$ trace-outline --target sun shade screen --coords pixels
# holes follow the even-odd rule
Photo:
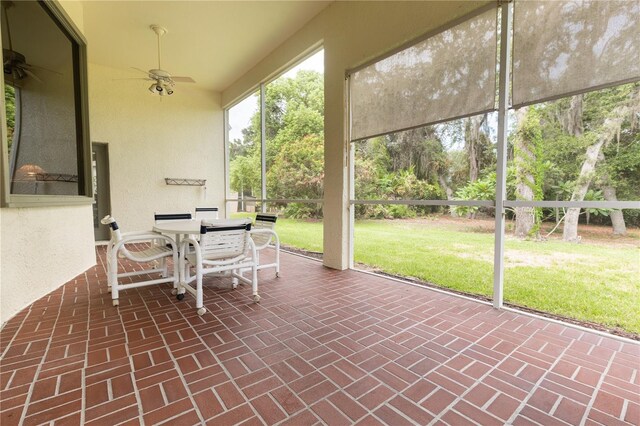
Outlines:
[[[516,1],[514,7],[513,93],[513,104],[517,106],[544,100],[597,87],[640,78],[640,0],[623,1]]]
[[[496,10],[492,9],[471,19],[353,73],[350,79],[351,117],[351,139],[356,140],[495,109],[496,42]]]

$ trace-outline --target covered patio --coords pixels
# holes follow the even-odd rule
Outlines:
[[[595,425],[640,424],[640,345],[634,340],[509,308],[504,283],[541,282],[537,270],[505,277],[506,250],[527,261],[529,255],[506,244],[510,213],[531,219],[525,237],[540,227],[542,209],[562,210],[572,211],[575,248],[581,211],[639,211],[633,175],[614,199],[589,199],[570,188],[566,200],[544,198],[543,181],[524,198],[509,188],[508,171],[519,167],[524,180],[545,174],[511,162],[509,117],[540,104],[605,88],[628,87],[608,104],[618,107],[602,115],[608,141],[583,142],[582,101],[573,110],[576,135],[565,138],[592,156],[585,175],[592,176],[604,158],[604,146],[622,135],[624,148],[637,146],[635,101],[640,111],[640,70],[634,62],[639,8],[631,3],[584,2],[579,19],[600,19],[604,7],[628,33],[599,29],[626,47],[610,49],[611,75],[575,79],[555,68],[597,69],[572,60],[606,45],[584,36],[584,25],[554,25],[567,31],[569,41],[579,29],[585,45],[532,54],[528,45],[512,46],[513,34],[526,34],[526,18],[514,32],[514,1],[436,1],[406,2],[296,1],[286,2],[73,1],[1,2],[3,59],[1,125],[0,425],[142,424],[209,425],[469,425]],[[193,295],[178,299],[168,283],[122,290],[116,307],[107,286],[104,214],[112,215],[124,231],[151,231],[157,213],[173,214],[207,207],[224,219],[285,212],[277,225],[290,238],[304,234],[312,246],[281,252],[280,278],[270,269],[259,271],[259,299],[246,284],[232,289],[227,278],[204,277],[204,315],[198,315]],[[460,240],[478,230],[466,225],[457,234],[436,234],[432,240],[414,240],[411,245],[445,253],[441,242],[448,237],[456,252],[446,262],[413,251],[405,236],[419,234],[411,228],[379,231],[397,237],[395,247],[360,233],[361,252],[386,252],[411,264],[396,274],[447,287],[439,278],[479,285],[479,292],[448,288],[481,297],[468,297],[356,269],[356,222],[358,211],[387,218],[419,211],[423,221],[464,211],[490,215],[475,246]],[[577,264],[586,288],[594,282],[603,296],[585,310],[608,303],[609,289],[630,305],[639,294],[633,262],[638,239],[630,236],[624,263],[596,247]],[[542,266],[548,274],[542,289],[524,286],[523,293],[572,302],[551,279],[570,256],[547,246]],[[511,99],[512,72],[538,77],[537,66],[547,67],[565,79],[514,83],[516,90],[539,84],[540,93],[520,93],[519,103]],[[480,151],[460,144],[469,131],[459,119],[487,128],[482,161],[465,153]],[[461,198],[452,185],[454,177],[463,182],[483,160],[484,176],[476,169],[472,184],[492,180],[484,193]],[[307,91],[279,79],[313,56],[319,68],[303,71],[299,80],[317,84]],[[394,168],[385,143],[410,159],[396,175],[361,166],[381,163]],[[599,255],[612,261],[619,288],[607,285],[608,271],[589,275]],[[403,271],[427,262],[440,268],[438,278],[423,278]],[[122,273],[140,269],[141,265],[113,256]],[[522,1],[525,17],[539,23],[535,3]],[[609,190],[617,183],[613,174],[598,176]],[[455,176],[445,167],[452,158],[462,165]],[[420,143],[397,135],[415,129]],[[454,123],[455,135],[439,130],[444,122]],[[413,175],[417,151],[424,176]],[[267,264],[275,253],[268,247],[260,259]],[[410,152],[396,142],[405,140],[419,149]],[[308,114],[283,118],[287,109]],[[418,150],[426,143],[442,155]],[[309,219],[305,231],[292,218]],[[363,185],[373,190],[359,198]],[[564,282],[575,283],[570,269]],[[637,339],[634,327],[624,334]],[[527,40],[539,41],[535,30]],[[622,326],[603,322],[600,328]]]
[[[270,271],[260,271],[262,302],[254,305],[248,285],[232,290],[215,287],[217,278],[208,278],[204,301],[209,312],[200,318],[193,307],[193,297],[177,302],[168,285],[129,290],[122,294],[119,308],[113,307],[107,290],[103,248],[97,248],[98,264],[11,318],[2,331],[1,425],[26,424],[278,424],[306,425],[387,424],[515,424],[639,424],[640,352],[637,345],[518,313],[494,310],[490,305],[356,271],[337,271],[325,268],[319,261],[284,253],[281,278],[274,278]]]

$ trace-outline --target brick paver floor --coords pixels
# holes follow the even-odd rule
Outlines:
[[[235,290],[212,288],[216,279],[209,278],[204,300],[209,313],[199,318],[190,295],[178,302],[167,284],[122,292],[119,308],[112,307],[103,266],[104,250],[98,247],[99,265],[39,300],[10,320],[1,331],[0,410],[2,426],[17,424],[192,424],[329,424],[333,425],[476,424],[604,424],[640,424],[640,346],[515,313],[493,310],[491,306],[353,271],[333,271],[317,262],[283,253],[281,278],[275,278],[271,270],[260,271],[261,304],[252,303],[248,285]]]

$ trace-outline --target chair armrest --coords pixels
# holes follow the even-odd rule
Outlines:
[[[254,234],[261,233],[277,235],[275,231],[273,229],[261,228],[252,228],[249,232],[250,234]]]
[[[140,235],[148,235],[153,234],[153,238],[155,239],[159,235],[163,235],[163,234],[153,231],[133,231],[131,232],[126,232],[121,234],[123,238]]]
[[[161,234],[149,231],[144,232],[136,232],[124,234],[122,240],[125,241],[140,241],[152,239],[159,240],[164,240],[169,242],[175,244],[175,241],[171,237]]]
[[[190,236],[182,239],[180,243],[180,253],[187,254],[189,246],[193,246],[194,250],[191,254],[196,254],[196,259],[198,264],[202,264],[202,255],[200,246],[198,241]],[[180,256],[180,261],[183,262],[185,256]]]
[[[261,228],[257,228],[255,229],[251,229],[249,232],[250,235],[257,234],[269,235],[275,239],[276,244],[279,248],[279,237],[277,233],[273,229]],[[253,241],[256,249],[259,250],[264,248],[268,246],[272,239],[268,239],[266,243],[259,245],[255,244],[255,241]]]
[[[115,244],[113,246],[112,250],[117,253],[121,251],[128,257],[129,252],[125,246],[125,244],[133,242],[153,240],[153,239],[160,240],[165,240],[171,245],[173,253],[177,253],[177,246],[175,241],[171,238],[167,236],[157,234],[152,232],[136,232],[124,237]]]

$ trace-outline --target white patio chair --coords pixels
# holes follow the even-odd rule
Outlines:
[[[156,225],[163,223],[172,222],[178,221],[189,220],[193,219],[192,213],[188,211],[187,212],[177,213],[160,213],[154,212],[154,221]],[[179,245],[179,240],[178,243]]]
[[[186,290],[196,298],[197,313],[202,316],[206,311],[203,305],[203,296],[202,283],[203,275],[212,273],[229,272],[232,278],[233,288],[237,286],[238,280],[251,284],[254,303],[259,303],[256,254],[255,247],[249,234],[251,223],[229,226],[214,226],[206,221],[202,221],[199,241],[191,237],[183,239],[181,246],[181,252],[185,252],[189,244],[193,245],[193,252],[180,257],[180,277],[179,281],[177,299],[182,301]],[[240,272],[241,269],[252,269],[252,276],[250,280],[242,276]],[[195,276],[190,275],[191,266],[195,267]],[[196,288],[189,284],[196,280]]]
[[[101,223],[110,227],[111,237],[107,247],[107,266],[108,286],[111,291],[113,306],[118,306],[119,291],[139,287],[164,283],[173,283],[173,288],[177,288],[179,276],[177,244],[171,238],[157,233],[148,231],[121,233],[115,219],[109,215],[102,218]],[[118,260],[119,256],[138,263],[148,263],[172,257],[174,264],[172,276],[167,276],[166,262],[162,262],[164,267],[118,273]],[[148,241],[150,240],[163,240],[163,245],[152,245],[148,248],[140,251],[129,251],[124,244]],[[119,282],[119,279],[139,275],[154,274],[161,273],[163,278],[146,280],[125,284]]]
[[[192,220],[192,212],[174,213],[160,213],[154,212],[154,221],[156,225],[162,223],[185,220]],[[167,277],[167,268],[166,259],[160,259],[159,264],[164,270],[163,276]],[[164,241],[162,239],[158,239],[152,242],[153,246],[165,245]],[[176,243],[179,247],[180,242],[178,237],[176,237]]]
[[[279,238],[275,230],[275,226],[277,219],[277,215],[261,213],[256,215],[255,223],[253,228],[251,231],[251,236],[256,247],[258,267],[258,270],[269,268],[275,268],[276,272],[276,277],[279,277],[280,263],[280,243]],[[260,264],[259,257],[260,251],[266,248],[273,243],[275,250],[275,262],[267,264]]]
[[[169,221],[190,220],[193,218],[191,212],[175,213],[160,213],[154,212],[154,220],[156,223]]]
[[[195,207],[195,219],[198,220],[219,219],[219,207]]]

